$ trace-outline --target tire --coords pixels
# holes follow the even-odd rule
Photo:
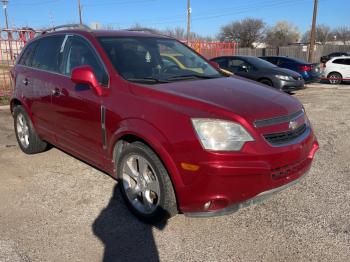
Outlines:
[[[330,84],[341,84],[342,80],[342,75],[336,72],[333,72],[329,73],[327,77]]]
[[[18,144],[22,151],[27,154],[35,154],[40,153],[44,151],[48,148],[48,144],[44,141],[40,139],[40,138],[36,132],[32,123],[25,109],[21,106],[16,106],[14,109],[14,127]]]
[[[117,173],[122,194],[125,201],[131,212],[137,216],[141,220],[147,223],[154,224],[164,221],[178,213],[177,204],[174,190],[168,173],[158,156],[146,145],[140,142],[133,142],[125,147],[116,161],[117,165]]]
[[[273,87],[273,85],[272,81],[271,81],[268,79],[263,79],[259,81],[259,82],[268,86]]]

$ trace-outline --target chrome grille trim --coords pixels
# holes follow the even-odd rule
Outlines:
[[[304,114],[304,112],[303,110],[299,110],[299,111],[293,113],[289,115],[282,116],[268,119],[258,120],[254,122],[254,126],[257,128],[268,126],[275,125],[283,123],[288,122],[299,117]]]

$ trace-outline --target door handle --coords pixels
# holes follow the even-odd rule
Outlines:
[[[54,88],[52,91],[52,95],[58,97],[62,95],[62,93],[60,89],[58,88]]]
[[[29,82],[28,78],[26,78],[22,80],[22,83],[27,86],[29,83]]]

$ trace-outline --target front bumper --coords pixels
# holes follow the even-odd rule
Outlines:
[[[198,175],[195,181],[181,190],[181,196],[186,196],[180,200],[180,211],[186,215],[191,216],[215,216],[233,212],[249,204],[265,199],[266,196],[282,190],[300,179],[303,175],[309,171],[315,154],[319,147],[315,137],[312,132],[306,139],[299,143],[284,147],[274,148],[269,153],[267,152],[247,158],[233,158],[226,160],[203,162],[201,166],[202,173]]]
[[[274,87],[281,90],[286,91],[299,90],[304,88],[304,80],[294,80],[288,81],[276,79],[274,83]]]
[[[289,183],[282,186],[265,191],[260,193],[254,197],[239,203],[234,204],[230,206],[219,210],[206,212],[194,212],[184,213],[185,216],[192,217],[210,217],[227,215],[238,211],[239,209],[247,207],[254,204],[260,203],[269,198],[273,195],[286,189],[300,182],[307,174],[307,171],[304,175],[293,181]]]

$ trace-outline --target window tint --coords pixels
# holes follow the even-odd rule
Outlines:
[[[229,67],[240,67],[247,64],[246,63],[246,62],[242,60],[238,59],[231,59],[229,62]]]
[[[228,64],[228,59],[226,58],[217,58],[219,59],[214,59],[215,62],[218,63],[221,68],[227,68]]]
[[[335,64],[346,64],[346,63],[345,59],[337,59],[332,62]]]
[[[37,41],[30,44],[29,45],[29,46],[25,48],[24,52],[19,61],[19,64],[27,66],[31,66],[32,58],[35,51],[37,45]]]
[[[34,57],[33,56],[32,66],[39,69],[55,72],[60,72],[60,66],[62,58],[62,53],[60,53],[60,50],[64,36],[48,36],[50,37],[45,37],[39,40],[38,46],[37,46]]]
[[[273,57],[260,57],[263,59],[271,63],[276,65],[277,63],[277,58]]]
[[[102,86],[108,86],[108,82],[109,80],[108,75],[104,69],[101,63],[98,59],[96,54],[87,42],[83,39],[79,37],[73,36],[68,38],[65,50],[66,50],[65,61],[64,74],[71,75],[73,69],[78,66],[87,65],[91,66],[95,74],[97,79]]]
[[[345,64],[348,65],[350,65],[350,59],[343,59],[345,60]]]

